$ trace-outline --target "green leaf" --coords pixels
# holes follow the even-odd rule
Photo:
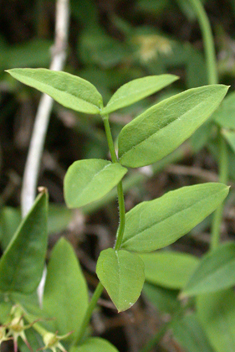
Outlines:
[[[72,219],[73,214],[72,210],[68,209],[65,205],[59,204],[51,203],[49,204],[48,215],[48,233],[51,234],[56,232],[60,232],[67,228],[67,227]]]
[[[19,209],[16,209],[12,207],[10,207],[6,206],[2,208],[1,215],[1,230],[2,234],[1,235],[1,244],[3,249],[5,250],[10,242],[19,225],[21,221],[21,215]]]
[[[14,291],[25,293],[31,293],[36,289],[40,281],[42,275],[45,259],[47,247],[47,207],[48,199],[46,192],[42,192],[36,199],[34,204],[26,218],[22,222],[9,245],[3,255],[0,261],[0,290],[7,292]]]
[[[166,288],[175,289],[180,289],[184,287],[187,282],[194,271],[199,261],[195,256],[188,254],[184,253],[165,251],[161,251],[163,252],[149,253],[140,255],[145,265],[145,275],[146,281]]]
[[[143,292],[154,306],[161,312],[165,313],[172,314],[177,310],[179,309],[180,305],[178,298],[179,291],[177,290],[171,290],[167,289],[154,285],[145,282],[143,289]]]
[[[199,321],[195,314],[185,315],[181,320],[177,320],[173,323],[172,328],[173,335],[178,342],[189,352],[212,352],[214,351],[210,345],[206,336]]]
[[[69,351],[70,352],[118,352],[118,350],[109,342],[101,338],[95,337],[93,338],[88,338],[84,343],[79,346],[72,347]]]
[[[69,208],[75,208],[83,206],[99,199],[106,195],[113,188],[118,184],[126,173],[127,169],[122,167],[119,163],[112,163],[108,161],[99,159],[90,159],[88,160],[82,160],[74,162],[69,168],[66,174],[64,182],[64,189],[65,199],[66,203]]]
[[[229,187],[219,183],[207,183],[198,185],[184,187],[174,191],[169,192],[163,196],[154,200],[141,203],[136,206],[126,214],[126,223],[122,247],[124,249],[139,252],[150,252],[168,246],[187,233],[217,208],[218,205],[224,200],[228,193]]]
[[[12,77],[27,85],[37,89],[41,92],[47,94],[62,105],[68,108],[85,113],[92,114],[99,114],[103,106],[102,97],[93,85],[87,81],[79,77],[63,72],[53,71],[46,69],[13,69],[5,71],[11,74]]]
[[[116,91],[109,101],[106,107],[102,110],[102,115],[108,114],[119,109],[130,105],[158,91],[177,80],[178,78],[177,76],[166,74],[162,75],[154,76],[150,76],[139,78],[125,84]]]
[[[116,251],[110,248],[109,249],[102,251],[98,259],[96,271],[99,279],[107,291],[118,311],[119,312],[127,310],[136,302],[140,295],[144,282],[144,265],[140,257],[127,251],[123,250]]]
[[[226,97],[219,108],[213,115],[214,120],[222,127],[230,129],[235,129],[235,92],[232,92]]]
[[[228,87],[221,85],[211,85],[198,88],[191,89],[163,101],[152,107],[136,118],[124,127],[120,133],[118,140],[119,152],[120,161],[122,165],[130,167],[141,167],[155,162],[161,159],[170,153],[191,136],[194,131],[209,117],[218,106],[227,92]]]
[[[235,296],[233,290],[227,290],[198,296],[197,301],[197,314],[211,345],[216,352],[231,352],[235,351]]]
[[[232,132],[224,130],[223,133],[224,136],[227,141],[235,154],[235,132]]]
[[[60,336],[74,330],[74,333],[68,337],[69,340],[73,340],[78,332],[84,317],[84,315],[88,306],[88,292],[86,283],[82,272],[72,246],[63,238],[54,246],[48,268],[43,301],[43,307],[48,314],[55,319],[55,329]]]
[[[226,243],[206,255],[201,261],[195,272],[194,272],[182,293],[183,296],[190,296],[199,294],[212,292],[220,290],[231,287],[235,284],[235,243]]]

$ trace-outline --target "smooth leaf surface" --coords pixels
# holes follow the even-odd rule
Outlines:
[[[174,150],[188,138],[192,135],[195,130],[215,111],[226,94],[228,87],[221,85],[212,85],[191,89],[176,95],[157,104],[149,109],[125,126],[120,133],[118,140],[119,156],[121,164],[130,167],[141,167],[155,162],[163,158]]]
[[[235,351],[235,296],[233,290],[226,290],[222,291],[198,296],[197,301],[197,311],[198,317],[211,344],[215,352],[231,352]]]
[[[49,203],[48,216],[48,231],[49,235],[54,233],[63,231],[68,226],[72,219],[73,215],[72,210],[68,209],[66,206],[61,204]]]
[[[174,338],[179,342],[181,346],[185,348],[189,352],[212,352],[214,351],[209,343],[209,342],[195,314],[185,315],[181,320],[176,320],[172,326],[172,330]]]
[[[189,254],[177,252],[165,251],[161,251],[163,252],[148,253],[140,255],[145,265],[145,275],[146,281],[166,288],[175,289],[180,289],[184,287],[187,282],[194,271],[199,261],[195,256]]]
[[[190,296],[195,295],[203,293],[207,293],[216,291],[231,287],[235,284],[235,243],[226,243],[206,255],[201,261],[199,265],[187,284],[181,295]]]
[[[232,92],[226,97],[219,108],[213,115],[214,120],[222,127],[230,129],[235,129],[235,92]]]
[[[17,291],[23,293],[31,293],[36,289],[40,281],[42,275],[47,247],[47,215],[48,199],[46,192],[42,192],[36,199],[34,204],[26,218],[22,222],[7,248],[0,261],[0,291]]]
[[[116,91],[109,101],[107,105],[103,110],[102,115],[108,114],[119,109],[130,105],[158,91],[177,80],[178,78],[177,76],[168,74],[162,74],[164,75],[153,76],[149,76],[136,79],[125,84]]]
[[[235,153],[235,132],[227,131],[223,131],[223,134],[225,138],[229,144],[234,153]]]
[[[55,101],[68,108],[85,113],[92,114],[99,114],[103,106],[102,97],[95,87],[89,82],[77,76],[72,75],[68,73],[59,71],[54,71],[46,69],[12,69],[7,71],[13,77],[23,83],[51,96]]]
[[[179,291],[177,290],[172,290],[168,289],[145,282],[143,289],[143,292],[145,295],[154,306],[161,312],[171,314],[175,313],[176,309],[178,310],[180,305],[178,298]]]
[[[220,203],[224,200],[228,193],[229,187],[219,183],[207,183],[193,186],[184,187],[174,191],[169,192],[163,196],[154,200],[141,203],[136,206],[126,214],[126,223],[122,247],[124,249],[139,252],[150,252],[162,248],[171,244],[181,237],[186,234],[211,213],[215,210]]]
[[[83,206],[99,199],[104,196],[121,181],[122,178],[128,170],[117,163],[112,163],[108,161],[100,159],[89,159],[87,160],[82,160],[74,162],[69,168],[66,174],[64,182],[64,191],[65,199],[66,203],[69,208],[75,208]]]
[[[1,217],[1,233],[2,231],[1,238],[1,245],[3,250],[5,250],[10,242],[17,229],[20,224],[21,220],[21,215],[19,209],[16,209],[12,207],[5,206],[2,209],[0,217]]]
[[[118,352],[118,350],[109,342],[101,338],[95,337],[93,338],[88,338],[84,343],[79,346],[72,347],[69,351],[70,352]]]
[[[79,330],[85,314],[88,304],[88,294],[87,285],[72,246],[63,238],[55,246],[52,252],[50,262],[49,262],[44,294],[43,303],[43,307],[48,314],[55,319],[55,331],[60,332],[57,334],[62,335],[71,331],[75,332],[67,338],[72,341]]]
[[[114,249],[110,248],[109,249],[102,251],[98,259],[96,271],[98,277],[110,296],[114,304],[119,312],[127,310],[136,302],[140,295],[144,282],[145,277],[144,274],[144,264],[140,257],[134,254],[124,250],[115,251]]]

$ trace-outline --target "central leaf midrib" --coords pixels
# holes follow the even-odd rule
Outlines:
[[[39,80],[38,81],[34,78],[30,77],[30,81],[31,79],[32,81],[38,83],[39,81],[41,85],[47,88],[48,87],[56,92],[56,90],[57,90],[62,93],[63,93],[67,96],[69,97],[71,96],[81,101],[85,101],[87,104],[91,105],[96,108],[100,111],[101,109],[101,107],[96,105],[93,103],[89,101],[84,98],[82,98],[82,99],[71,93],[69,93],[65,90],[53,87],[46,84]],[[25,77],[23,74],[22,76],[25,78]],[[50,94],[46,93],[44,94],[48,94],[48,95]]]
[[[127,242],[137,238],[138,237],[142,235],[142,233],[150,229],[158,224],[160,224],[173,217],[179,214],[185,210],[188,209],[192,208],[194,206],[199,203],[199,204],[207,199],[211,198],[211,196],[209,197],[204,197],[204,198],[199,200],[195,202],[191,205],[188,207],[186,207],[179,211],[174,213],[174,214],[164,218],[161,221],[157,222],[150,226],[147,226],[143,229],[137,234],[130,237],[125,241],[125,237],[123,243],[124,244],[128,243]],[[222,192],[222,190],[218,192],[217,191],[217,195]]]
[[[201,106],[199,105],[203,105],[204,104],[204,100],[203,102],[200,102],[199,104],[188,110],[183,114],[176,118],[168,124],[167,124],[155,132],[151,134],[146,138],[139,142],[134,145],[124,153],[120,156],[120,160],[121,159],[127,154],[137,147],[144,143],[149,139],[155,135],[169,126],[173,124],[178,120],[185,117],[186,114],[195,110]]]
[[[94,181],[94,177],[95,178],[107,168],[113,164],[110,163],[106,165],[100,170],[94,174],[87,185],[83,187],[83,189],[79,195],[77,199],[78,200],[80,200],[80,197],[81,199],[84,193],[85,191],[86,193],[87,188],[89,188],[91,183]]]

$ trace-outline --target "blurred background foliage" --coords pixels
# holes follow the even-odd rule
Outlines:
[[[170,73],[178,75],[180,80],[156,95],[111,115],[112,131],[115,138],[123,125],[142,112],[147,106],[186,89],[208,84],[200,29],[190,4],[185,0],[71,0],[68,56],[65,71],[78,75],[92,82],[103,96],[105,104],[119,86],[133,79],[147,75]],[[0,231],[2,238],[2,249],[6,247],[20,220],[19,206],[22,177],[35,115],[40,95],[37,91],[21,84],[3,71],[15,67],[50,67],[50,53],[53,49],[55,0],[0,0],[0,189],[2,205]],[[75,248],[85,271],[90,287],[96,286],[95,264],[99,251],[112,243],[118,221],[115,201],[103,210],[101,205],[73,214],[64,207],[63,192],[63,178],[66,170],[73,161],[85,158],[108,158],[108,150],[102,123],[98,118],[66,110],[58,104],[54,104],[43,157],[39,183],[49,189],[51,203],[49,221],[52,245],[62,233],[69,237]],[[130,208],[141,200],[160,196],[168,190],[205,180],[216,180],[218,148],[216,127],[208,122],[193,136],[188,147],[184,151],[180,167],[176,168],[169,167],[152,177],[146,171],[146,176],[132,171],[132,186],[126,196],[126,208]],[[215,115],[217,124],[230,129],[235,129],[235,94],[231,94],[235,86],[235,0],[204,0],[203,2],[213,28],[217,53],[219,78],[221,83],[231,85],[229,96]],[[161,322],[161,318],[149,312],[146,302],[139,303],[131,311],[118,316],[107,308],[105,302],[102,309],[102,323],[98,312],[94,319],[95,331],[112,340],[121,351],[135,351],[146,339],[146,335],[151,335]],[[211,219],[207,219],[188,236],[175,244],[174,248],[199,255],[208,247],[209,238],[208,227]],[[169,290],[149,284],[145,287],[146,294],[166,317],[177,304],[177,290]],[[183,351],[179,345],[185,346],[185,329],[196,332],[201,328],[193,315],[185,318],[173,329],[175,339],[164,340],[161,351]],[[223,239],[232,238],[234,231],[235,209],[230,207],[225,213],[226,222],[223,229]],[[235,181],[235,142],[231,140],[229,152],[230,180]],[[234,204],[234,192],[231,192],[228,205]],[[133,330],[136,336],[139,328],[141,333],[133,341]],[[134,182],[135,177],[139,180],[149,180],[144,183]],[[203,347],[202,351],[210,351],[209,347]],[[145,327],[147,317],[149,322]],[[162,167],[154,169],[160,171]]]

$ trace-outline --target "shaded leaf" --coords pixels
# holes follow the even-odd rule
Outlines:
[[[99,114],[103,104],[101,95],[91,83],[77,76],[72,75],[68,73],[59,71],[53,71],[46,69],[13,69],[7,70],[14,78],[27,85],[37,89],[41,92],[47,94],[62,105],[73,110],[91,114]]]
[[[177,80],[178,78],[177,76],[166,74],[162,75],[154,76],[149,76],[141,78],[136,79],[127,83],[118,89],[111,98],[108,103],[106,107],[105,106],[102,112],[102,115],[108,114],[119,109],[130,105],[150,95],[151,95]]]
[[[0,290],[9,292],[10,291],[17,291],[23,293],[31,293],[36,289],[40,281],[42,275],[45,259],[47,247],[47,193],[43,192],[36,199],[29,213],[22,222],[7,248],[0,261]]]
[[[69,351],[70,352],[92,352],[118,352],[118,350],[109,342],[101,338],[95,337],[93,338],[88,338],[84,343],[79,346],[72,347]]]
[[[227,290],[198,296],[197,301],[197,313],[198,317],[207,336],[211,345],[216,352],[231,352],[235,351],[235,296],[233,290]]]
[[[140,257],[127,251],[122,250],[116,251],[110,248],[109,249],[102,251],[98,259],[96,271],[98,277],[110,296],[114,304],[119,312],[127,310],[136,302],[140,295],[144,282],[144,265]]]
[[[57,232],[63,231],[69,224],[72,219],[72,210],[68,209],[65,205],[59,204],[51,203],[49,204],[48,215],[48,233],[51,234]]]
[[[219,108],[213,115],[213,119],[222,127],[230,129],[235,129],[235,92],[232,92],[226,97]]]
[[[55,319],[55,330],[60,335],[73,331],[75,332],[67,338],[72,341],[78,332],[84,317],[88,304],[88,294],[87,285],[75,254],[71,245],[70,245],[63,237],[55,246],[52,252],[50,261],[48,267],[43,302],[43,307],[48,314]]]
[[[212,352],[214,351],[210,345],[206,336],[199,321],[195,314],[185,315],[181,320],[176,320],[172,326],[173,335],[178,342],[189,352]]]
[[[178,309],[180,304],[178,299],[177,299],[179,292],[178,290],[171,290],[160,287],[146,282],[143,288],[143,292],[154,306],[160,311],[164,313],[172,314]]]
[[[66,203],[69,208],[75,208],[83,206],[99,199],[106,195],[113,188],[121,181],[122,177],[126,174],[127,170],[117,163],[112,163],[108,161],[99,159],[89,159],[87,160],[82,160],[74,162],[69,168],[66,174],[64,182],[64,189],[65,199]]]
[[[150,252],[168,246],[187,233],[212,212],[216,209],[219,204],[224,200],[228,193],[229,187],[219,183],[207,183],[198,185],[185,187],[172,191],[157,199],[141,203],[136,206],[126,214],[126,223],[123,241],[122,248],[138,252]]]
[[[164,251],[160,252],[150,253],[140,255],[145,265],[145,277],[148,282],[168,288],[173,289],[180,289],[184,287],[187,282],[194,271],[199,261],[195,256],[189,254],[177,252]]]
[[[195,295],[203,293],[207,293],[216,291],[231,287],[235,284],[235,243],[226,243],[206,255],[202,260],[187,284],[182,293],[182,295],[188,296]]]
[[[10,207],[6,206],[2,208],[1,213],[1,241],[1,245],[4,251],[6,249],[12,238],[17,229],[20,224],[21,220],[21,215],[19,209],[16,209],[12,207]]]
[[[225,131],[224,129],[223,134],[225,138],[229,144],[234,153],[235,153],[235,132],[227,131]]]
[[[194,131],[209,117],[218,106],[226,94],[228,87],[221,85],[211,85],[198,88],[191,89],[176,95],[157,104],[149,109],[125,126],[120,133],[118,140],[120,163],[125,166],[132,167],[139,167],[154,163],[170,153],[191,136]]]

